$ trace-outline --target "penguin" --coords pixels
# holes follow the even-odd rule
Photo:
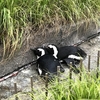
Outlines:
[[[55,57],[51,55],[47,54],[48,55],[44,55],[42,56],[38,59],[37,60],[39,70],[37,71],[39,71],[39,75],[44,77],[47,72],[49,76],[49,78],[52,78],[53,75],[57,75],[57,67],[60,67],[60,72],[64,72],[64,70],[61,66],[61,65],[57,59],[55,59]]]
[[[57,46],[53,44],[50,44],[46,47],[48,48],[48,52],[52,54],[53,54],[53,55],[55,58],[60,60],[61,61],[66,58],[70,58],[75,60],[75,64],[79,64],[80,62],[80,60],[85,59],[85,58],[87,55],[82,49],[76,46],[63,46],[58,48]]]
[[[82,49],[76,46],[63,46],[58,48],[57,46],[53,44],[49,44],[47,47],[48,52],[53,55],[56,59],[58,59],[60,63],[65,64],[69,69],[69,64],[72,63],[72,68],[75,73],[80,73],[80,72],[76,65],[79,64],[82,59],[86,59],[85,58],[87,55]]]
[[[57,68],[59,65],[60,69],[60,72],[64,72],[65,71],[63,67],[61,65],[58,59],[56,59],[51,53],[50,55],[46,48],[40,47],[36,47],[38,48],[33,49],[34,54],[37,56],[37,70],[39,75],[44,77],[47,72],[49,75],[50,76],[58,74],[57,73]]]

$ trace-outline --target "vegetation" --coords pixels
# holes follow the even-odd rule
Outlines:
[[[77,100],[81,99],[79,100],[84,99],[98,99],[99,100],[100,98],[100,93],[99,95],[100,90],[98,89],[100,86],[99,84],[100,84],[100,83],[97,83],[99,81],[93,81],[95,80],[89,81],[84,80],[86,81],[78,81],[78,80],[75,82],[72,81],[71,88],[71,92],[68,88],[69,85],[65,82],[61,82],[63,83],[58,84],[53,88],[51,93],[52,93],[54,100]]]
[[[46,24],[54,23],[55,20],[60,21],[60,20],[66,22],[66,23],[71,22],[72,22],[76,23],[77,21],[91,19],[95,21],[97,21],[99,17],[100,7],[100,0],[28,0],[0,0],[0,42],[3,43],[4,51],[3,55],[7,57],[11,56],[14,54],[15,50],[21,46],[23,38],[22,37],[24,33],[24,27],[28,25],[30,21],[34,27],[34,28],[38,28]]]
[[[50,84],[49,85],[48,92],[48,96],[46,97],[44,92],[43,91],[43,90],[38,91],[34,91],[34,92],[27,94],[32,98],[34,99],[32,100],[90,100],[88,99],[96,100],[100,100],[100,77],[98,78],[96,78],[96,75],[92,72],[93,73],[88,73],[84,71],[82,74],[82,78],[81,82],[79,79],[74,79],[76,80],[71,79],[71,80],[67,78],[66,80],[60,81],[58,82],[57,80],[53,82]]]

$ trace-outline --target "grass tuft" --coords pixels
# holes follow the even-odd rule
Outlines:
[[[88,73],[84,71],[83,73],[82,71],[82,78],[81,82],[78,78],[73,80],[74,79],[68,79],[67,77],[65,81],[65,79],[61,81],[58,82],[58,79],[55,80],[50,83],[49,82],[48,95],[46,98],[45,93],[45,89],[44,91],[42,90],[43,91],[39,90],[38,92],[38,90],[33,93],[33,92],[30,94],[31,98],[34,98],[34,100],[38,100],[38,99],[42,100],[46,99],[44,100],[52,100],[50,99],[55,100],[88,100],[90,99],[95,100],[99,100],[100,98],[100,77],[98,78],[96,78],[96,72],[94,72]]]
[[[66,23],[73,22],[73,23],[77,23],[77,21],[92,19],[94,21],[98,23],[99,16],[100,10],[100,0],[29,0],[31,1],[23,0],[1,0],[0,3],[0,41],[4,42],[3,43],[4,49],[3,58],[8,57],[13,55],[16,50],[22,43],[23,36],[24,32],[24,27],[26,27],[30,21],[34,27],[35,28],[39,28],[44,25],[53,23],[53,25],[56,19],[56,21],[60,21],[60,20]]]

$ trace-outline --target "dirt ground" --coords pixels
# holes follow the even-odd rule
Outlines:
[[[13,58],[7,61],[2,64],[0,64],[0,76],[1,76],[7,73],[12,71],[17,68],[33,60],[35,60],[35,57],[33,53],[30,49],[30,48],[34,48],[38,46],[42,46],[48,43],[53,43],[59,46],[66,45],[70,45],[76,43],[80,40],[85,38],[91,34],[97,33],[100,30],[95,29],[95,26],[93,26],[93,22],[87,29],[87,30],[82,27],[85,25],[84,23],[78,27],[78,31],[77,28],[74,26],[73,25],[69,31],[68,32],[69,27],[59,26],[59,30],[57,31],[56,32],[59,34],[55,34],[55,28],[55,27],[52,29],[50,29],[49,34],[46,34],[47,28],[45,32],[43,30],[42,33],[44,32],[45,35],[41,35],[41,32],[39,32],[40,34],[35,35],[37,36],[33,36],[33,34],[28,35],[29,37],[23,45],[23,47],[18,51],[16,53]],[[0,82],[0,94],[1,100],[11,100],[9,99],[5,99],[14,94],[14,83],[18,83],[17,84],[18,91],[22,92],[26,92],[31,90],[30,87],[30,79],[31,75],[33,77],[33,81],[34,85],[35,88],[44,87],[44,82],[41,79],[38,75],[35,69],[36,69],[36,65],[32,65],[34,66],[30,66],[25,70],[24,70],[17,75],[17,76],[7,79],[6,81]],[[81,45],[79,46],[88,54],[86,55],[91,55],[91,69],[95,69],[96,68],[97,56],[97,52],[100,51],[100,36],[97,37],[89,41],[84,43]],[[86,68],[87,68],[88,62],[88,56],[87,56],[83,63],[85,67]],[[2,56],[2,46],[0,46],[0,59]],[[64,74],[66,75],[67,71],[67,70],[65,67],[66,71]],[[81,35],[79,34],[76,33],[81,33]],[[27,100],[31,100],[29,99],[24,99]],[[43,86],[41,86],[42,84]],[[67,33],[69,34],[66,34]]]

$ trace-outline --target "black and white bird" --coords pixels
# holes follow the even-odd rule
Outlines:
[[[47,47],[49,53],[50,53],[57,59],[62,63],[66,64],[67,67],[71,66],[70,65],[71,62],[72,64],[72,66],[74,70],[72,70],[76,73],[79,73],[80,72],[78,68],[77,69],[76,64],[79,64],[81,60],[85,58],[87,54],[80,48],[76,46],[67,46],[59,47],[59,49],[56,45],[52,44],[49,44]]]
[[[75,60],[76,61],[75,64],[79,64],[81,62],[79,61],[85,58],[87,54],[80,48],[76,46],[63,46],[58,48],[56,45],[50,44],[47,46],[48,48],[49,53],[53,54],[53,56],[61,61],[64,59],[69,58],[71,58]]]
[[[51,74],[54,75],[52,74],[56,75],[57,73],[57,67],[60,67],[60,71],[63,72],[64,72],[64,70],[61,66],[58,60],[57,59],[56,60],[54,56],[50,55],[44,55],[40,57],[37,61],[37,62],[39,66],[38,65],[38,70],[40,75],[42,76],[46,75],[44,74],[47,73],[51,75]]]
[[[64,69],[59,62],[60,61],[53,56],[54,55],[49,54],[47,50],[45,49],[47,48],[39,47],[37,49],[36,47],[33,51],[34,53],[37,57],[37,69],[40,76],[44,76],[47,72],[51,78],[52,74],[53,75],[57,74],[57,68],[59,65],[60,69],[60,72],[64,72]]]

